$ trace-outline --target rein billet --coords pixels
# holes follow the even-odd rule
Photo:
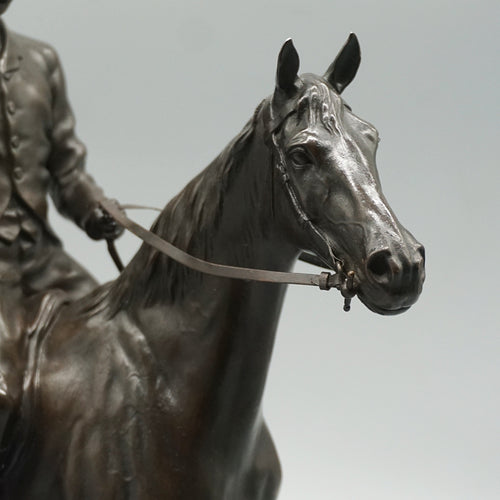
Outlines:
[[[349,312],[351,300],[357,293],[354,281],[354,271],[345,273],[341,262],[336,262],[335,274],[326,271],[319,274],[295,273],[290,272],[274,271],[217,264],[192,256],[142,226],[130,218],[123,211],[127,209],[146,209],[159,210],[152,207],[146,207],[139,205],[117,205],[115,201],[102,198],[100,205],[118,224],[141,239],[145,243],[179,263],[193,270],[213,276],[251,281],[296,285],[316,286],[323,290],[338,289],[344,298],[344,311]],[[120,270],[120,260],[113,241],[107,240],[108,249],[115,263]],[[303,261],[316,265],[322,265],[314,255],[304,252],[299,258]]]

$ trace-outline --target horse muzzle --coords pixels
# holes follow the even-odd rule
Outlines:
[[[364,278],[360,284],[358,294],[359,298],[370,310],[383,315],[394,315],[407,311],[417,300],[422,290],[425,277],[425,252],[424,247],[415,241],[415,243],[396,250],[385,248],[374,251],[367,257],[364,272]]]

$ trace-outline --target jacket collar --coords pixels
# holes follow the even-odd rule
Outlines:
[[[19,70],[21,62],[23,58],[20,52],[19,46],[16,42],[15,37],[13,37],[0,18],[0,33],[2,40],[2,47],[0,55],[0,72],[5,75]]]

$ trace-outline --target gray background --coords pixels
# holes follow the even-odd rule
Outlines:
[[[10,28],[50,42],[58,49],[66,70],[71,100],[77,116],[79,133],[90,149],[88,168],[113,198],[162,206],[222,149],[248,119],[257,103],[273,89],[276,57],[283,41],[291,35],[301,56],[303,71],[323,73],[351,30],[359,35],[363,52],[363,65],[345,97],[359,115],[375,124],[383,137],[377,160],[385,191],[401,221],[427,246],[429,274],[421,301],[407,314],[392,318],[377,317],[356,301],[350,314],[342,313],[339,294],[290,287],[282,316],[265,398],[265,411],[285,469],[281,499],[500,499],[500,436],[498,418],[500,408],[498,282],[499,231],[498,216],[498,152],[499,1],[322,1],[186,2],[150,1],[15,0],[5,17]],[[94,242],[52,212],[52,220],[70,251],[103,281],[116,276],[103,244]],[[139,244],[129,235],[118,244],[124,256],[131,256]],[[135,214],[148,225],[154,214]]]

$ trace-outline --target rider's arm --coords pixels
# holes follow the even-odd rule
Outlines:
[[[64,215],[75,221],[80,227],[85,228],[87,220],[97,206],[97,202],[103,195],[102,190],[97,186],[92,178],[85,170],[86,148],[75,134],[75,120],[66,95],[66,87],[62,68],[56,53],[53,48],[46,46],[43,51],[47,64],[52,94],[51,153],[49,157],[47,166],[52,176],[52,188],[51,193],[58,210]]]

